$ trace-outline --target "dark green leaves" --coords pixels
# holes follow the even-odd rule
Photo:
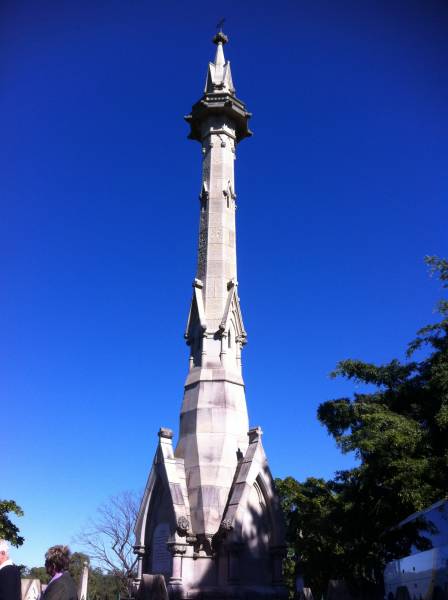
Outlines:
[[[417,529],[409,528],[404,538],[398,537],[394,526],[410,514],[428,506],[448,493],[448,302],[444,299],[438,304],[442,320],[421,329],[408,349],[408,357],[419,348],[427,348],[427,355],[420,361],[402,363],[395,359],[382,366],[351,359],[340,361],[331,376],[344,378],[366,388],[366,393],[355,393],[352,398],[341,398],[325,402],[318,407],[318,418],[343,452],[354,452],[360,464],[354,469],[338,472],[331,481],[311,478],[302,483],[290,478],[277,482],[287,520],[290,549],[288,571],[293,574],[295,561],[300,560],[306,583],[318,598],[325,591],[329,579],[343,579],[351,585],[364,587],[381,582],[385,562],[397,556],[407,554],[412,543],[424,549],[425,539],[419,539]],[[426,257],[432,275],[437,274],[444,288],[448,288],[448,261],[434,257]]]
[[[20,536],[18,527],[12,522],[8,516],[8,513],[13,513],[19,516],[23,516],[23,510],[12,500],[0,500],[0,539],[6,539],[14,546],[19,546],[23,544],[24,538]]]

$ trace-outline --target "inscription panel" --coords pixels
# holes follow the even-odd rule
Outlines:
[[[152,544],[152,570],[154,574],[171,574],[172,564],[172,557],[167,547],[167,543],[170,533],[170,529],[168,523],[159,523],[154,530]]]
[[[205,212],[201,212],[200,217],[200,224],[198,246],[198,262],[197,275],[199,279],[204,280],[207,257],[207,242],[208,238],[207,223],[207,215]]]

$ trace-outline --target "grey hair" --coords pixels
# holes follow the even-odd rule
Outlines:
[[[10,545],[7,540],[1,539],[0,540],[0,552],[4,552],[7,556],[9,556],[10,550]]]

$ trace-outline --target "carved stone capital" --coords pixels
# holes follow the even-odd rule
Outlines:
[[[187,544],[172,543],[168,543],[167,545],[170,552],[174,555],[182,555],[186,553],[187,548]]]
[[[134,553],[138,556],[144,556],[146,548],[144,545],[135,545],[133,548]]]

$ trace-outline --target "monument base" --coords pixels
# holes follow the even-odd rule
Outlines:
[[[249,443],[246,453],[239,460],[219,529],[212,535],[196,534],[191,528],[189,505],[182,460],[173,455],[171,430],[162,429],[159,433],[159,444],[146,488],[136,527],[137,544],[135,551],[139,558],[140,600],[154,600],[154,576],[163,575],[166,585],[166,595],[172,600],[238,599],[253,600],[287,600],[287,591],[283,584],[282,563],[286,549],[284,542],[284,526],[278,498],[261,441],[261,428],[255,428],[249,431]]]

